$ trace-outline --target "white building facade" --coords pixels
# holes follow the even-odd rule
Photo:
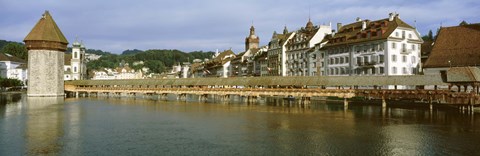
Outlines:
[[[65,55],[64,76],[64,80],[80,80],[87,79],[87,74],[86,59],[85,46],[77,41],[75,41],[72,45],[72,54],[70,55]]]
[[[390,14],[389,18],[373,21],[359,19],[355,22],[344,26],[338,25],[338,31],[319,52],[323,59],[324,65],[323,70],[319,71],[324,75],[335,76],[364,75],[412,75],[416,74],[419,68],[422,40],[420,35],[416,29],[401,20],[398,14]]]
[[[11,55],[10,54],[0,53],[0,77],[4,78],[17,79],[21,81],[26,86],[28,73],[27,70],[26,61]]]

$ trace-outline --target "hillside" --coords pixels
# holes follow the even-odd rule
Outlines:
[[[102,55],[100,59],[88,62],[87,65],[87,70],[91,71],[92,70],[107,68],[115,68],[119,66],[121,62],[129,63],[135,69],[141,69],[145,67],[149,68],[150,72],[155,73],[161,73],[167,70],[165,69],[174,65],[174,64],[186,62],[191,62],[195,59],[202,59],[209,58],[215,53],[211,52],[196,51],[190,52],[183,52],[179,50],[157,49],[148,50],[144,51],[136,49],[130,50],[126,50],[121,54],[112,54],[112,53],[96,49],[87,49],[86,52],[87,53]],[[26,60],[28,58],[28,54],[26,49],[23,43],[16,42],[3,40],[0,40],[0,52],[9,53],[13,55]],[[139,65],[133,66],[133,62],[137,62],[142,60],[144,63],[143,65]],[[69,47],[66,53],[71,53],[71,47]]]

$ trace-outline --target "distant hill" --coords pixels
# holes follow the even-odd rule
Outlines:
[[[101,55],[100,59],[88,62],[87,65],[87,70],[93,70],[107,68],[115,68],[119,66],[121,62],[129,63],[132,68],[139,70],[145,67],[149,68],[150,72],[155,73],[161,73],[166,71],[166,69],[178,64],[182,64],[184,62],[191,62],[195,59],[200,59],[211,58],[215,52],[205,52],[201,51],[185,52],[179,50],[159,49],[153,49],[144,51],[136,49],[123,51],[122,54],[112,54],[112,53],[96,49],[87,49],[86,53]],[[0,40],[0,50],[4,48],[5,46],[10,44],[10,47],[14,47],[9,49],[15,49],[8,51],[13,51],[26,58],[27,54],[25,47],[23,43],[16,42],[3,40]],[[133,62],[138,62],[143,60],[144,64],[133,66]],[[71,53],[72,49],[68,46],[66,53]]]
[[[144,51],[136,49],[132,49],[134,50],[126,50],[122,52],[122,55],[130,55],[144,52]]]
[[[23,44],[22,42],[16,42],[12,41],[0,40],[0,49],[1,49],[6,45],[10,43],[14,43]]]
[[[99,55],[112,55],[112,53],[96,49],[86,49],[86,53],[89,53]],[[73,52],[72,51],[72,48],[70,47],[68,47],[66,52],[69,53]]]
[[[160,73],[165,72],[167,68],[171,67],[177,64],[181,64],[184,62],[191,62],[195,59],[200,59],[211,58],[214,52],[205,52],[201,51],[187,52],[183,52],[179,50],[157,49],[148,50],[144,51],[136,49],[132,50],[125,50],[121,55],[113,54],[101,57],[99,60],[92,61],[87,64],[87,69],[92,69],[113,68],[118,67],[121,62],[130,63],[131,67],[137,70],[141,69],[145,67],[149,68],[151,73]],[[133,66],[133,62],[143,61],[145,63],[139,65]]]

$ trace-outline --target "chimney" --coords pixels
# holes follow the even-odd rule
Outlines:
[[[359,17],[357,17],[356,20],[356,22],[359,22],[363,20]]]
[[[394,13],[389,13],[389,21],[393,21],[394,17]]]
[[[339,32],[342,26],[342,23],[337,23],[337,32]]]
[[[365,30],[366,28],[366,21],[362,21],[362,30]]]

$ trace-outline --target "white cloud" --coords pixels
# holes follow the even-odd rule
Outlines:
[[[258,1],[252,0],[239,1],[233,0],[205,0],[201,1],[189,0],[153,0],[131,1],[124,0],[110,1],[99,1],[87,0],[83,1],[31,0],[23,0],[21,1],[0,1],[0,14],[8,16],[0,19],[0,39],[21,41],[37,21],[44,10],[49,10],[68,39],[73,40],[77,35],[86,43],[87,47],[115,52],[120,52],[127,49],[159,49],[170,48],[188,51],[199,50],[227,49],[232,47],[235,52],[243,51],[243,44],[252,20],[257,30],[257,34],[261,39],[261,44],[267,44],[273,31],[281,32],[286,24],[291,31],[304,26],[310,16],[315,24],[324,24],[341,22],[345,24],[352,22],[357,17],[374,20],[386,18],[389,12],[397,11],[403,20],[413,25],[414,19],[420,32],[425,33],[429,30],[435,30],[442,22],[444,26],[457,25],[462,19],[471,22],[479,22],[480,2],[473,0],[465,0],[461,1],[451,0],[432,1],[424,0],[415,0],[405,1],[401,0],[379,1],[371,4],[360,0],[311,0],[307,1],[273,0]]]

